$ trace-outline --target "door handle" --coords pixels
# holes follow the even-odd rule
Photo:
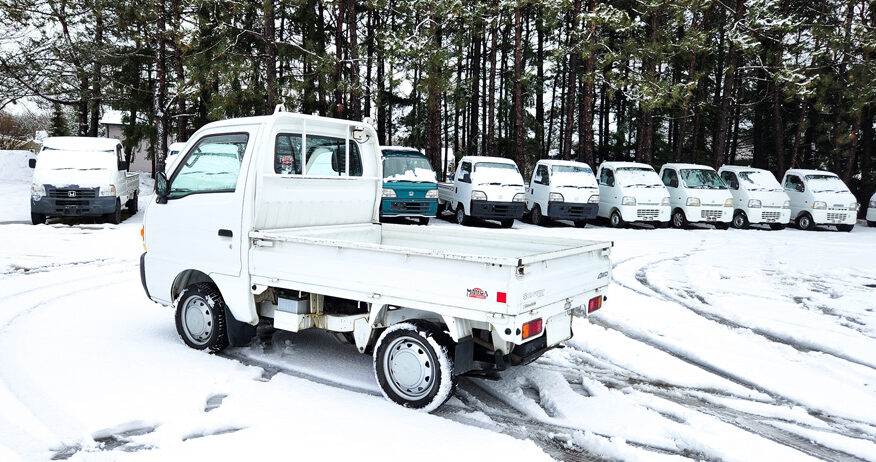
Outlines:
[[[218,235],[224,237],[233,237],[233,234],[231,230],[225,229],[219,229],[218,231]]]

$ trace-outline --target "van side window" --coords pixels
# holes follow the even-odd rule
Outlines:
[[[803,183],[797,176],[793,175],[787,175],[786,178],[784,187],[789,190],[797,191],[799,187],[803,188]]]
[[[669,186],[674,183],[677,187],[678,183],[678,179],[677,174],[673,169],[665,169],[663,173],[662,180],[665,186]]]
[[[196,193],[229,192],[235,191],[243,156],[247,146],[248,134],[238,133],[204,136],[189,152],[171,180],[168,198],[177,198]]]
[[[460,176],[459,180],[465,182],[464,178],[465,178],[466,173],[471,174],[471,163],[469,162],[463,162],[461,165]]]
[[[545,185],[549,185],[549,175],[548,171],[547,166],[543,165],[539,165],[537,170],[536,179],[537,183]]]
[[[600,183],[607,186],[614,186],[614,178],[613,171],[607,168],[603,168],[601,172],[600,177]]]
[[[306,159],[305,174],[312,176],[362,176],[362,165],[360,153],[358,147],[354,141],[350,140],[349,167],[347,153],[347,139],[313,135],[306,135]]]
[[[721,173],[721,177],[727,186],[733,189],[738,189],[739,185],[735,174],[729,171],[725,171]]]
[[[301,146],[302,138],[300,134],[278,134],[275,141],[274,168],[275,173],[282,174],[301,174]]]

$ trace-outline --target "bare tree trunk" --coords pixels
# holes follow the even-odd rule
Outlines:
[[[475,31],[472,38],[473,46],[473,51],[471,63],[471,71],[470,76],[471,82],[469,125],[468,145],[467,154],[474,155],[478,153],[478,136],[479,130],[478,123],[480,96],[480,84],[479,79],[481,71],[480,69],[481,57],[481,24],[479,20],[474,25]]]
[[[491,35],[491,47],[489,56],[490,68],[487,111],[489,118],[486,128],[487,131],[486,138],[487,143],[486,156],[495,156],[495,135],[496,109],[495,105],[496,61],[498,26],[499,17],[498,4],[498,0],[493,0],[493,16]]]
[[[561,154],[563,159],[571,159],[572,135],[574,124],[575,105],[577,97],[576,93],[578,82],[577,70],[578,66],[578,54],[577,50],[571,53],[569,57],[568,78],[568,90],[566,96],[566,107],[563,149]],[[582,0],[575,0],[572,13],[571,24],[568,33],[572,36],[578,29],[578,19],[582,14]],[[570,44],[575,44],[570,41]]]
[[[522,85],[521,81],[523,61],[522,52],[522,40],[521,13],[519,7],[515,9],[515,68],[514,72],[515,78],[515,87],[514,91],[515,107],[515,160],[518,165],[525,173],[527,169],[524,154],[523,117],[522,89]]]
[[[377,35],[376,51],[377,67],[376,71],[377,91],[377,129],[378,139],[381,144],[387,144],[386,131],[386,124],[385,120],[387,116],[386,104],[388,97],[386,90],[385,73],[384,67],[385,65],[385,59],[384,42],[380,39],[380,35]],[[376,8],[375,13],[375,28],[381,29],[382,25],[380,10]]]
[[[266,82],[266,95],[265,114],[272,114],[278,101],[277,73],[277,49],[275,31],[274,0],[263,0],[263,35],[265,48]]]
[[[346,0],[346,5],[348,10],[347,14],[349,42],[350,70],[350,99],[349,118],[352,120],[362,120],[361,90],[360,87],[360,68],[358,46],[358,17],[356,9],[357,0]]]
[[[102,84],[101,86],[102,71],[101,58],[95,56],[93,62],[93,70],[91,82],[92,86],[90,110],[90,117],[88,135],[92,137],[97,137],[98,133],[98,125],[102,100]],[[103,39],[104,25],[102,13],[97,6],[95,9],[95,33],[94,42],[96,50],[101,50],[103,45]]]
[[[725,156],[726,146],[725,142],[730,120],[731,110],[731,105],[733,101],[736,68],[738,67],[738,50],[735,42],[731,41],[728,50],[724,75],[723,95],[721,101],[717,127],[713,137],[713,167],[717,169],[721,164]],[[737,24],[741,23],[745,15],[745,0],[736,0],[735,5],[734,21]]]
[[[335,36],[335,47],[336,61],[334,91],[334,102],[335,106],[332,112],[335,117],[343,119],[348,112],[344,106],[344,92],[342,83],[344,78],[345,37],[343,28],[347,11],[346,2],[355,0],[338,0],[337,14]]]
[[[174,66],[176,75],[177,109],[177,127],[176,142],[182,142],[187,140],[187,134],[186,99],[183,93],[184,89],[185,81],[181,44],[181,14],[179,0],[171,0],[171,10],[174,33]]]
[[[544,93],[544,41],[543,6],[538,5],[536,12],[536,22],[537,44],[536,59],[537,63],[536,76],[536,134],[539,150],[539,158],[546,157],[548,148],[545,143],[544,125],[545,121],[543,93]]]
[[[431,16],[433,49],[431,50],[428,64],[429,68],[429,74],[427,80],[428,93],[427,100],[426,155],[435,171],[440,171],[441,164],[441,91],[440,93],[442,66],[440,52],[442,48],[442,21],[437,16],[434,3],[430,4]]]
[[[166,120],[164,111],[166,90],[165,33],[165,26],[167,18],[167,14],[165,6],[165,0],[157,0],[156,36],[157,40],[156,71],[156,81],[153,99],[153,105],[156,129],[155,164],[155,171],[151,172],[154,178],[156,171],[163,172],[165,167],[165,159],[167,151]]]
[[[595,50],[591,50],[589,56],[585,62],[583,91],[582,100],[582,107],[579,116],[581,120],[580,124],[582,128],[579,138],[579,143],[583,144],[579,151],[579,161],[585,162],[592,166],[594,162],[594,137],[592,124],[594,117],[593,113],[594,85],[595,76],[594,74]],[[597,4],[597,0],[590,0],[590,6],[591,20],[589,28],[589,34],[590,40],[595,40],[596,30],[596,24],[595,20]]]

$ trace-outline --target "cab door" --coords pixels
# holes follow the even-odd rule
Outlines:
[[[796,216],[800,211],[808,208],[808,201],[806,188],[801,178],[795,174],[786,174],[783,186],[786,193],[789,197],[792,211],[792,218]]]
[[[465,161],[461,163],[456,182],[455,199],[460,203],[464,204],[465,211],[468,215],[471,212],[470,203],[472,188],[472,165],[470,161]]]
[[[599,206],[598,215],[607,219],[614,205],[620,205],[620,199],[618,196],[618,188],[616,187],[614,175],[612,169],[607,167],[600,167],[598,180],[599,188]]]
[[[530,184],[530,191],[528,208],[533,209],[534,204],[539,204],[542,213],[546,215],[550,188],[550,181],[549,170],[547,166],[543,164],[538,164],[533,174],[532,180]]]

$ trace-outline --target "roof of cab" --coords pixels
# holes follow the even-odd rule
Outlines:
[[[383,155],[387,155],[412,154],[417,154],[422,156],[426,156],[422,152],[417,149],[412,147],[396,146],[380,146],[381,154]],[[389,153],[385,153],[382,151],[390,151]]]
[[[743,172],[746,171],[759,171],[757,172],[768,171],[763,169],[747,166],[729,165],[724,165],[719,168],[719,171]]]
[[[785,172],[785,174],[812,175],[826,175],[839,176],[834,173],[829,171],[824,170],[806,169],[790,169]]]
[[[682,169],[697,169],[710,170],[715,171],[712,167],[706,165],[686,163],[666,163],[660,168],[666,167]]]
[[[271,115],[246,117],[226,119],[209,123],[205,125],[197,131],[220,127],[232,127],[244,125],[258,125],[262,124],[267,125],[287,121],[298,121],[310,124],[317,128],[332,125],[344,125],[354,127],[360,127],[367,130],[376,138],[376,133],[373,127],[365,122],[302,114],[279,109]]]
[[[483,161],[504,163],[516,165],[516,163],[512,160],[507,158],[487,156],[465,156],[460,160],[465,160],[475,162]]]
[[[652,166],[647,164],[634,162],[622,161],[604,161],[600,166],[600,168],[605,167],[615,168],[630,167],[647,168],[653,170]]]
[[[557,165],[578,166],[586,166],[589,168],[588,164],[583,162],[564,160],[541,159],[536,163],[551,166]]]
[[[43,142],[43,147],[48,148],[67,151],[103,151],[114,150],[120,142],[118,139],[110,138],[84,137],[79,137],[68,136],[64,137],[52,137],[46,138]]]

